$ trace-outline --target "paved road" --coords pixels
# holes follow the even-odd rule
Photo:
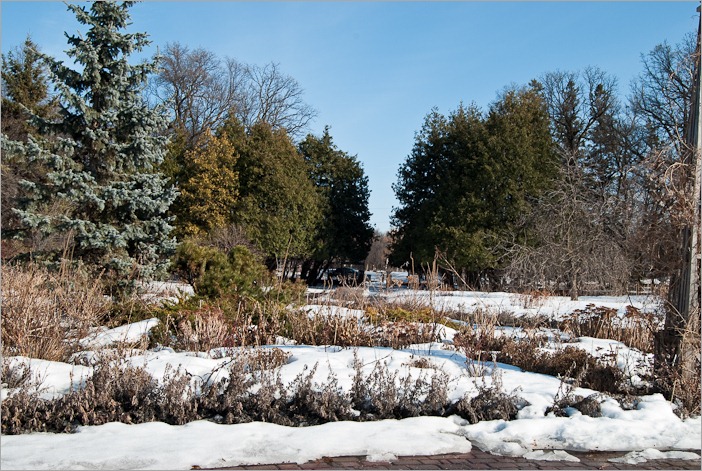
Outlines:
[[[354,456],[326,458],[308,462],[300,465],[292,463],[218,468],[233,470],[239,469],[258,470],[329,470],[333,469],[394,470],[491,470],[495,469],[508,470],[650,470],[700,470],[700,460],[681,460],[677,459],[661,460],[652,460],[635,465],[609,462],[610,458],[620,457],[626,454],[621,452],[567,452],[580,459],[580,462],[556,461],[539,461],[493,455],[474,448],[470,453],[427,456],[413,456],[401,457],[391,462],[368,462],[365,456]]]

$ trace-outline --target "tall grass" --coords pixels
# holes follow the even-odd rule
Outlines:
[[[25,266],[6,264],[2,265],[2,349],[3,355],[20,355],[36,358],[59,361],[67,359],[71,354],[80,349],[79,340],[87,335],[91,328],[100,326],[109,308],[109,302],[102,296],[102,286],[100,280],[91,278],[86,271],[65,264],[57,271],[52,271],[35,263],[31,263]]]
[[[576,337],[590,337],[620,341],[630,347],[649,353],[654,352],[654,334],[662,328],[662,320],[653,313],[645,313],[632,306],[627,306],[623,316],[619,316],[617,309],[589,304],[585,309],[573,311],[562,323],[560,328]]]

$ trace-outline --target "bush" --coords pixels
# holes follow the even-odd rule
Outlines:
[[[175,273],[192,285],[197,295],[211,299],[227,296],[251,297],[261,299],[265,282],[270,280],[266,268],[250,250],[243,246],[236,246],[227,252],[213,247],[200,245],[193,241],[185,241],[177,248],[174,264]]]
[[[206,305],[186,317],[185,316],[177,323],[177,346],[181,349],[189,351],[203,352],[218,347],[231,347],[236,345],[234,330],[231,324],[227,322],[221,309],[208,305]]]
[[[574,311],[561,325],[562,330],[570,333],[575,337],[581,337],[585,336],[619,341],[630,347],[649,353],[653,353],[653,343],[654,335],[662,326],[661,319],[651,313],[644,313],[632,306],[627,306],[625,314],[620,317],[616,309],[590,304],[584,309]]]
[[[102,355],[97,359],[92,376],[86,379],[84,387],[52,400],[41,399],[35,386],[21,379],[27,374],[23,365],[7,366],[6,377],[16,377],[16,388],[1,404],[2,434],[38,432],[70,432],[83,425],[98,425],[110,422],[137,423],[160,421],[175,425],[205,419],[227,424],[261,421],[290,426],[311,425],[340,420],[376,420],[427,415],[445,415],[450,408],[447,391],[448,376],[440,370],[399,378],[397,372],[390,373],[385,363],[377,362],[370,375],[363,375],[361,362],[355,357],[355,371],[351,391],[342,390],[334,373],[330,372],[325,382],[319,384],[313,381],[317,366],[303,371],[288,385],[283,384],[279,368],[289,360],[289,355],[278,349],[239,350],[222,368],[227,368],[229,376],[213,382],[212,374],[198,379],[200,393],[196,395],[192,377],[178,370],[167,371],[162,382],[158,382],[142,367],[133,366],[118,358]]]
[[[555,352],[547,352],[539,351],[537,347],[528,342],[508,341],[502,351],[497,354],[497,361],[508,363],[519,367],[527,371],[546,374],[559,377],[579,378],[582,386],[603,392],[618,393],[631,393],[631,385],[627,384],[624,375],[616,365],[604,365],[595,357],[580,349],[573,347],[567,347]]]
[[[159,310],[159,307],[140,298],[137,293],[133,293],[128,297],[122,297],[110,303],[109,309],[105,317],[107,327],[117,327],[128,323],[132,323],[156,317]]]
[[[500,375],[495,373],[499,370],[493,370],[492,383],[488,386],[485,382],[485,377],[483,376],[482,383],[476,383],[478,390],[478,394],[473,397],[465,396],[452,405],[449,413],[458,415],[465,419],[472,424],[486,420],[503,420],[507,421],[515,419],[522,401],[516,395],[505,393],[502,389],[502,383]]]
[[[350,395],[351,402],[356,410],[360,412],[359,420],[379,420],[392,418],[397,419],[426,415],[444,415],[449,408],[448,397],[448,377],[443,371],[435,370],[429,375],[423,373],[414,379],[410,374],[400,379],[397,372],[390,373],[385,363],[377,362],[369,376],[364,377],[362,371],[362,363],[354,354],[354,375]]]
[[[572,408],[578,410],[584,415],[592,417],[601,417],[602,413],[601,409],[601,405],[604,400],[603,396],[597,392],[584,398],[581,396],[572,394],[572,389],[564,394],[557,394],[554,400],[554,404],[545,410],[546,414],[552,414],[558,417],[567,417],[567,408]]]
[[[167,371],[163,383],[159,384],[144,368],[127,365],[123,360],[101,355],[94,366],[92,377],[87,379],[84,387],[52,400],[42,399],[35,388],[25,385],[2,401],[2,434],[11,434],[38,432],[73,432],[78,425],[101,425],[109,422],[138,423],[162,421],[172,424],[182,424],[198,419],[193,391],[190,385],[190,377],[179,371]]]
[[[351,420],[353,416],[350,395],[342,390],[334,373],[330,370],[326,383],[314,385],[312,381],[317,368],[316,363],[307,373],[307,366],[290,385],[291,397],[287,405],[292,422],[299,425],[315,425],[335,421]]]

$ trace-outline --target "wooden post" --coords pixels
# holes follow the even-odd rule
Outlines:
[[[663,361],[677,370],[683,383],[690,384],[686,381],[695,381],[699,378],[700,348],[701,285],[700,281],[702,266],[700,235],[702,223],[702,196],[701,192],[702,174],[702,119],[701,81],[700,53],[702,49],[702,12],[699,6],[700,18],[698,29],[692,104],[689,123],[686,129],[684,163],[691,167],[690,178],[686,183],[692,202],[693,213],[690,222],[683,228],[681,250],[682,266],[671,282],[668,300],[669,304],[664,331],[659,333],[657,352],[659,356],[658,361]]]

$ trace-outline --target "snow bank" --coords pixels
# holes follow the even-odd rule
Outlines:
[[[40,393],[40,397],[49,400],[62,396],[75,389],[83,387],[87,378],[92,375],[92,368],[80,365],[73,365],[65,363],[31,358],[19,356],[7,357],[5,359],[9,368],[29,368],[31,375],[29,379],[30,384]],[[2,401],[13,391],[8,389],[3,384],[3,388],[0,394]]]
[[[307,305],[302,307],[302,310],[307,313],[310,318],[317,316],[331,317],[350,318],[361,319],[365,316],[365,312],[362,310],[354,309],[333,305]]]
[[[582,296],[576,301],[572,301],[569,297],[557,296],[546,296],[535,299],[525,295],[501,292],[457,291],[429,291],[402,289],[385,293],[381,292],[375,294],[391,301],[401,301],[409,299],[422,302],[439,310],[465,312],[472,312],[479,309],[499,313],[506,313],[518,316],[529,316],[540,315],[555,319],[561,319],[578,309],[584,309],[590,304],[616,309],[619,315],[623,316],[626,312],[626,307],[630,305],[644,312],[654,312],[658,310],[662,300],[655,296]]]
[[[570,417],[546,417],[516,420],[507,422],[502,420],[481,422],[471,425],[465,424],[466,436],[482,450],[497,454],[512,456],[522,456],[536,449],[559,449],[577,451],[632,451],[650,448],[683,450],[700,449],[702,438],[700,431],[701,422],[699,417],[683,421],[674,414],[670,403],[657,393],[651,396],[644,396],[636,410],[625,410],[611,405],[605,417],[594,418],[577,413]]]
[[[121,326],[116,328],[103,330],[92,334],[80,340],[80,343],[86,348],[96,348],[108,346],[117,343],[134,343],[139,341],[145,336],[147,336],[150,330],[159,324],[159,320],[155,318],[151,318],[146,320]]]
[[[220,425],[205,421],[199,421],[180,426],[172,426],[161,423],[130,425],[115,423],[92,427],[80,427],[76,434],[39,434],[3,436],[2,469],[190,469],[194,464],[203,468],[288,462],[302,463],[328,456],[367,455],[371,460],[386,459],[401,455],[427,455],[471,451],[471,443],[461,435],[461,428],[450,418],[423,417],[407,419],[360,423],[339,422],[304,428],[282,426],[265,423],[253,423],[234,425]]]

